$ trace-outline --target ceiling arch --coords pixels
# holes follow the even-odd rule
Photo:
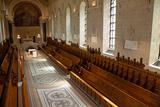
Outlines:
[[[40,0],[11,0],[11,2],[9,4],[7,9],[8,17],[10,20],[13,20],[14,13],[14,9],[16,5],[22,2],[28,2],[33,4],[38,7],[41,12],[42,16],[42,19],[46,19],[48,16],[48,10],[47,6],[43,4]]]
[[[42,14],[39,8],[35,5],[29,2],[21,2],[15,6],[13,10],[14,16],[14,22],[15,26],[39,26],[39,19],[42,15]]]

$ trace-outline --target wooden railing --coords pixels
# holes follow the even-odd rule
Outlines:
[[[23,86],[19,87],[19,96],[18,94],[19,98],[19,106],[24,107],[30,107],[29,97],[28,92],[27,82],[25,78],[24,77],[25,74],[24,69],[24,54],[19,48],[19,56],[18,54],[19,58],[18,57],[19,61],[19,78],[18,79],[20,80],[17,80],[23,84],[21,85]]]

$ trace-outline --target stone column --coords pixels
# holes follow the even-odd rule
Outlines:
[[[46,24],[47,18],[45,17],[40,17],[40,32],[42,40],[42,42],[46,42],[46,37],[47,35],[46,32],[47,34],[46,29]]]
[[[14,24],[13,17],[7,17],[8,21],[8,25],[9,39],[10,43],[14,43],[14,39],[13,34],[14,36],[13,32]]]
[[[6,32],[7,32],[6,28],[5,24],[6,26],[6,16],[5,18],[6,14],[6,11],[4,9],[2,12],[3,16],[2,17],[2,30],[3,36],[3,40],[6,40],[7,37],[5,36],[7,35]]]

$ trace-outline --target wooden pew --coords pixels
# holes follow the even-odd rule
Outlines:
[[[61,62],[61,63],[61,64],[66,66],[64,62],[66,61],[65,58],[67,59],[69,63],[71,63],[69,60],[73,59],[74,56],[79,57],[80,57],[80,63],[74,66],[72,70],[76,73],[89,84],[102,93],[107,97],[117,104],[124,107],[128,107],[130,103],[134,106],[138,106],[143,107],[148,106],[159,107],[160,101],[159,103],[160,89],[160,77],[157,73],[153,73],[150,71],[144,69],[144,65],[142,61],[144,59],[140,59],[140,61],[132,60],[129,58],[125,58],[124,56],[120,57],[120,54],[118,54],[117,59],[113,59],[97,54],[91,52],[92,50],[91,48],[87,48],[91,50],[85,51],[80,49],[76,47],[72,47],[64,43],[61,43],[55,40],[50,40],[50,42],[46,50],[49,53],[56,59]],[[121,98],[125,98],[122,102]],[[125,103],[128,102],[129,104]],[[55,47],[57,48],[52,48]]]
[[[63,55],[58,54],[54,51],[52,50],[51,52],[47,50],[45,49],[47,48],[41,48],[40,46],[40,48],[44,53],[50,57],[52,61],[56,64],[68,74],[69,73],[69,69],[71,69],[72,65],[72,64],[71,60],[67,58],[62,56]]]
[[[71,46],[74,47],[79,48],[79,44],[77,43],[75,43],[71,42]]]
[[[61,62],[65,67],[66,65],[67,70],[71,70],[72,68],[72,66],[74,66],[80,63],[80,58],[77,58],[79,57],[72,55],[70,52],[66,51],[63,47],[62,49],[63,46],[58,47],[56,48],[53,46],[47,46],[42,48],[45,49],[42,51],[47,51],[44,53],[47,53],[51,55],[57,60]],[[68,46],[64,44],[64,47],[66,47]],[[65,50],[62,50],[63,49]]]
[[[94,48],[93,48],[88,45],[87,46],[87,51],[93,54],[101,54],[100,48],[96,48],[98,49]]]
[[[103,95],[103,94],[98,91],[93,87],[90,85],[85,81],[79,77],[79,76],[72,72],[70,72],[70,77],[72,82],[85,92],[87,96],[91,97],[97,104],[98,106],[105,107],[119,107],[109,99]]]
[[[17,88],[16,84],[17,86],[16,82],[14,85],[15,80],[14,79],[14,75],[15,77],[14,73],[17,72],[16,68],[18,67],[15,67],[16,65],[16,59],[14,55],[18,55],[15,53],[13,52],[15,52],[13,47],[11,47],[2,64],[2,66],[1,66],[4,71],[5,77],[3,89],[0,101],[0,106],[5,107],[16,107],[17,105]],[[13,64],[14,62],[15,64]]]
[[[60,54],[64,57],[66,57],[72,61],[72,65],[74,65],[79,64],[80,60],[81,59],[65,51],[61,50],[57,53]]]
[[[121,58],[120,53],[118,53],[116,58],[118,62],[125,63],[139,68],[144,68],[145,66],[143,63],[143,58],[140,58],[140,61],[136,61],[136,59],[131,60],[133,59],[129,58],[131,57],[125,58],[125,56],[122,56]]]
[[[13,51],[13,55],[12,59],[13,61],[12,66],[8,66],[11,67],[11,74],[9,82],[7,97],[5,103],[6,101],[5,106],[6,107],[12,107],[10,106],[15,107],[17,107],[18,103],[17,105],[18,100],[18,96],[16,95],[18,95],[17,91],[18,89],[17,85],[18,81],[18,51],[16,47],[12,47],[14,48]]]
[[[138,105],[142,107],[145,106],[159,107],[160,105],[160,104],[159,100],[160,96],[142,88],[136,85],[130,83],[114,75],[109,72],[105,72],[100,68],[96,66],[92,65],[90,71],[88,71],[83,68],[81,68],[81,72],[82,72],[80,76],[83,79],[87,82],[92,86],[102,93],[107,97],[113,101],[115,103],[120,106],[127,107],[130,105],[130,107],[134,106],[132,107],[138,106]],[[121,99],[122,97],[124,102],[121,101]],[[131,105],[132,103],[132,106]]]
[[[123,62],[108,58],[100,55],[92,54],[91,54],[87,52],[82,52],[81,56],[82,60],[81,62],[85,63],[80,65],[87,69],[90,67],[86,67],[82,65],[91,65],[86,63],[92,63],[97,66],[109,72],[111,72],[111,73],[120,77],[123,79],[124,79],[142,87],[150,90],[150,92],[151,90],[152,92],[155,87],[155,85],[158,87],[157,90],[159,90],[159,87],[155,84],[155,81],[156,80],[158,81],[160,77],[156,77],[157,74],[150,71],[145,70],[142,66],[139,66],[139,67],[124,63]],[[140,64],[144,65],[141,63],[140,63]],[[150,84],[153,83],[153,85]]]
[[[2,42],[4,43],[2,44],[1,42],[0,47],[0,65],[1,65],[6,54],[10,46],[9,41],[7,40]]]

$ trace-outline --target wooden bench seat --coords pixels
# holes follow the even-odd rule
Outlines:
[[[0,84],[0,98],[1,98],[4,85],[2,84]]]
[[[136,98],[141,101],[142,101],[147,104],[151,104],[152,105],[160,103],[158,100],[159,98],[160,100],[160,96],[159,95],[145,89],[139,86],[124,80],[121,78],[110,73],[111,72],[106,72],[100,68],[96,66],[92,65],[94,66],[92,66],[90,71],[95,75],[97,75],[103,78],[107,81],[108,81],[114,85],[118,88],[122,90],[122,91],[127,93],[127,94],[131,95],[135,98]]]
[[[62,50],[59,51],[61,52],[57,52],[60,54],[65,57],[66,57],[71,60],[72,60],[72,62],[75,66],[75,64],[79,64],[80,60],[81,59],[77,57]]]
[[[71,60],[68,58],[60,54],[54,50],[52,50],[52,47],[48,47],[43,50],[45,50],[48,52],[45,52],[51,55],[57,60],[61,62],[63,64],[65,64],[63,65],[67,67],[67,69],[71,69],[72,65],[73,65]]]
[[[46,48],[40,48],[41,50],[51,58],[54,63],[58,64],[58,65],[61,69],[62,67],[64,71],[68,74],[70,69],[72,68],[72,64],[73,65],[71,60],[63,56],[55,51],[54,50],[50,51],[48,51],[47,53]]]
[[[120,89],[118,88],[110,82],[103,79],[96,75],[95,75],[92,73],[82,68],[81,67],[82,72],[83,72],[81,76],[82,79],[92,86],[97,90],[100,92],[113,102],[117,105],[121,107],[146,107],[147,105],[142,102],[141,102],[130,95],[124,92]]]
[[[63,56],[60,54],[57,53],[53,56],[52,54],[52,56],[62,63],[63,64],[69,69],[71,69],[72,65],[73,65],[72,61],[68,58]]]
[[[43,51],[47,51],[44,53],[49,53],[50,54],[56,59],[61,62],[64,66],[66,66],[68,70],[71,70],[72,66],[78,64],[79,64],[80,60],[81,59],[77,57],[65,51],[64,51],[61,49],[56,50],[56,48],[52,46],[47,46],[49,47],[45,47]]]
[[[17,80],[18,76],[17,74],[18,70],[18,66],[17,51],[15,48],[16,47],[10,47],[10,48],[5,57],[2,63],[1,68],[3,72],[4,79],[3,82],[3,86],[0,102],[0,106],[5,107],[17,107]]]

